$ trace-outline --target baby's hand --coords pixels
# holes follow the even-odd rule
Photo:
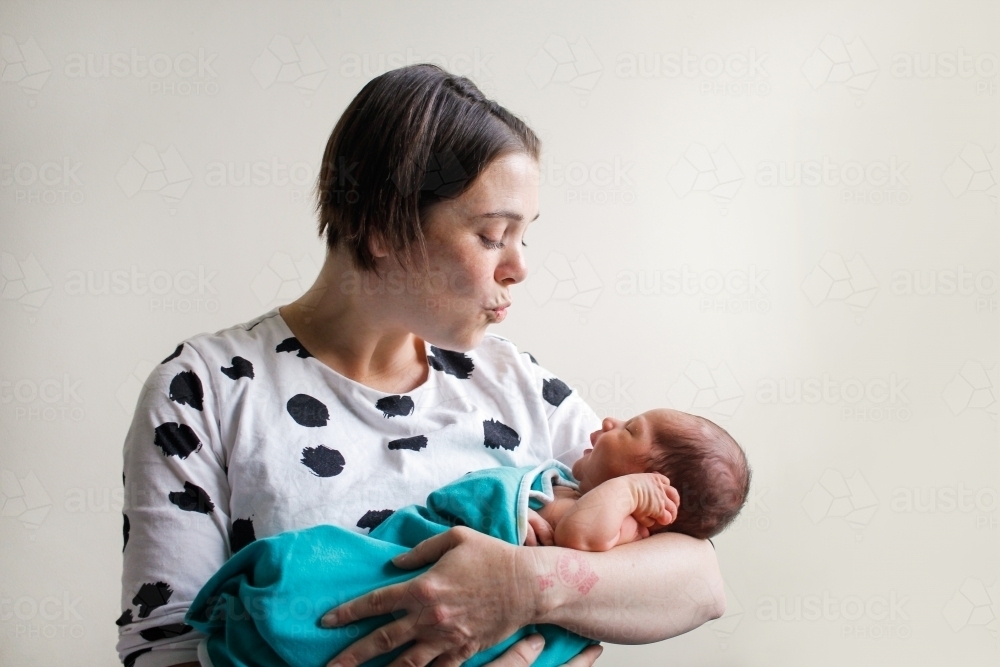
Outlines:
[[[548,522],[535,511],[528,508],[528,525],[525,546],[554,546],[554,538],[552,528]]]
[[[639,473],[626,475],[636,508],[631,515],[639,523],[639,534],[643,537],[649,537],[649,529],[657,525],[668,525],[676,519],[680,501],[679,494],[675,488],[670,485],[668,478],[659,473]]]

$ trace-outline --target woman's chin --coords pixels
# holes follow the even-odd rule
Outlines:
[[[486,332],[485,328],[472,332],[459,335],[451,334],[447,334],[439,336],[425,336],[423,337],[436,347],[451,351],[464,353],[475,349],[481,342]]]

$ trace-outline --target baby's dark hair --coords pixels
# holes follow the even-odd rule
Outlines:
[[[701,539],[706,539],[716,535],[730,525],[745,504],[749,491],[751,471],[743,450],[728,432],[710,420],[688,414],[691,418],[672,425],[669,431],[663,429],[653,430],[652,439],[656,452],[651,457],[651,469],[668,477],[672,486],[678,490],[681,499],[677,519],[661,530],[683,533]]]

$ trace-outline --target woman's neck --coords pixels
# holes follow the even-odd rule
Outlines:
[[[340,290],[346,276],[359,274],[345,254],[329,252],[323,268],[312,287],[297,300],[278,309],[288,327],[304,347],[317,359],[342,375],[377,390],[396,393],[405,393],[421,385],[427,378],[428,370],[423,339],[382,316],[387,305],[382,295],[369,294],[367,290]]]

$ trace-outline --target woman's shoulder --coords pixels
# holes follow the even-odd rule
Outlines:
[[[509,384],[512,376],[518,378],[520,384],[535,386],[551,404],[556,405],[573,390],[550,370],[542,365],[530,352],[520,349],[508,338],[488,332],[474,351],[476,364],[484,366],[481,378],[485,382]]]
[[[480,343],[475,349],[476,354],[486,361],[508,363],[515,361],[526,368],[530,366],[538,367],[538,362],[529,352],[520,350],[512,341],[505,337],[492,333],[486,333]]]
[[[182,352],[185,346],[189,347],[206,360],[221,358],[229,362],[234,356],[240,356],[267,348],[275,348],[275,352],[281,352],[283,345],[289,353],[308,354],[297,342],[290,332],[284,331],[277,308],[250,320],[232,325],[213,332],[204,332],[193,335],[181,341],[172,354],[164,363]]]

